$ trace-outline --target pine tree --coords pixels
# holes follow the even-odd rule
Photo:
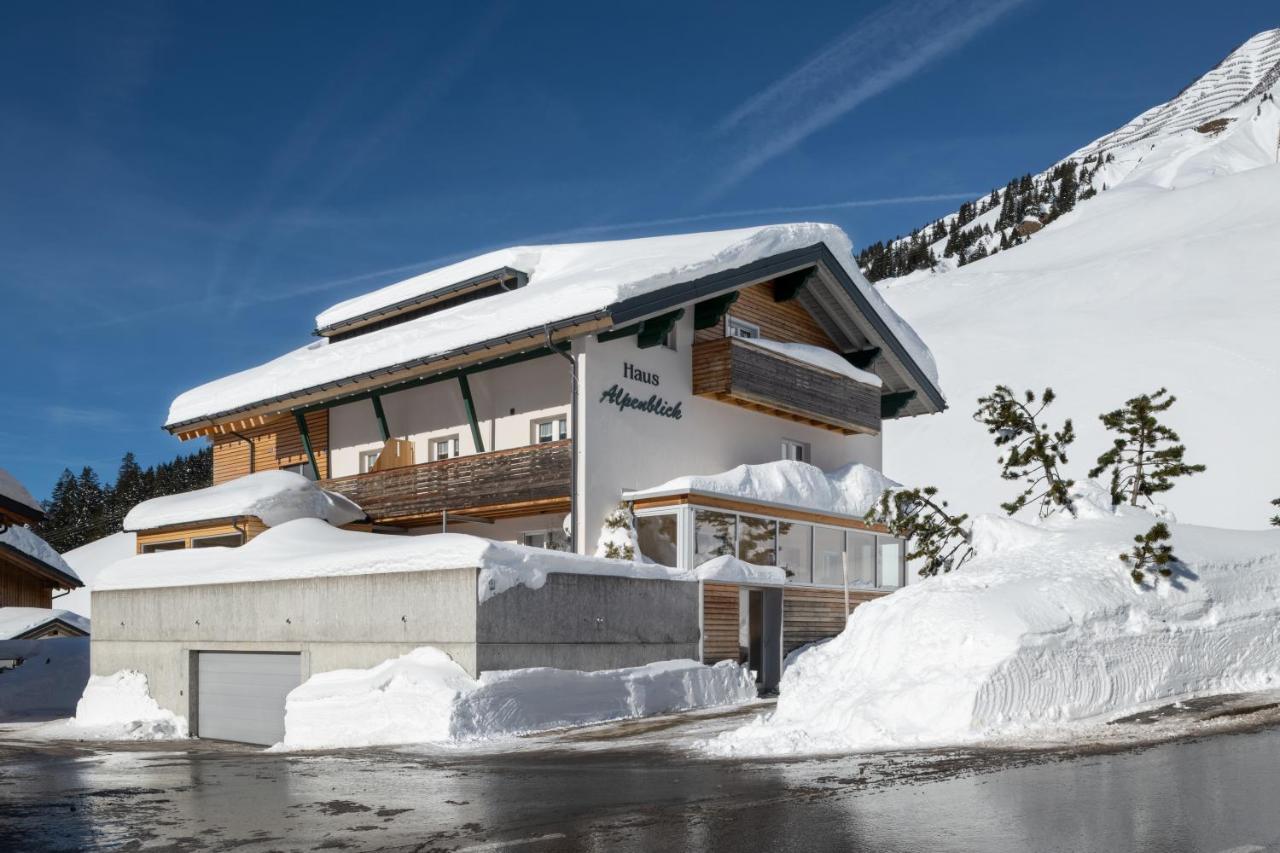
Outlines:
[[[933,576],[958,569],[973,556],[971,527],[966,527],[967,514],[953,515],[949,512],[947,501],[937,500],[937,489],[933,486],[916,489],[886,490],[875,507],[867,514],[867,522],[886,525],[891,534],[907,541],[908,552],[906,556],[908,562],[922,560],[923,564],[918,573],[922,576]]]
[[[1057,506],[1075,515],[1075,508],[1070,496],[1070,489],[1075,483],[1060,472],[1059,466],[1068,462],[1066,451],[1074,439],[1074,429],[1070,418],[1056,432],[1040,422],[1041,414],[1057,398],[1051,388],[1046,388],[1038,400],[1035,392],[1027,390],[1020,400],[1007,385],[998,385],[990,395],[979,399],[974,418],[987,427],[997,447],[1008,447],[1006,453],[999,458],[1002,479],[1025,482],[1026,488],[1014,500],[1000,505],[1011,516],[1030,503],[1039,502],[1039,515],[1046,518]]]
[[[638,552],[638,538],[635,528],[635,517],[630,507],[626,503],[621,503],[605,517],[597,553],[600,557],[619,560],[635,560]]]
[[[1271,525],[1280,527],[1280,512],[1278,514],[1272,517],[1270,521]],[[1280,497],[1271,501],[1272,505],[1280,508]]]
[[[1142,584],[1145,578],[1144,569],[1154,569],[1161,577],[1171,577],[1173,567],[1178,562],[1168,541],[1171,537],[1169,529],[1164,522],[1157,522],[1147,533],[1134,536],[1135,546],[1131,552],[1120,555],[1120,559],[1131,569],[1131,577],[1136,584]]]
[[[1153,503],[1153,496],[1173,489],[1175,478],[1203,472],[1206,466],[1199,464],[1189,464],[1184,461],[1185,448],[1176,432],[1159,422],[1157,415],[1167,411],[1177,400],[1164,387],[1152,394],[1146,394],[1130,399],[1123,408],[1101,415],[1100,419],[1107,430],[1118,434],[1111,448],[1098,457],[1097,464],[1089,473],[1089,477],[1097,477],[1109,469],[1111,473],[1110,489],[1113,506],[1128,503],[1137,507],[1141,498]]]

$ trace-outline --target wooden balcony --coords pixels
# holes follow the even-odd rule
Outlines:
[[[693,348],[693,390],[695,395],[711,398],[778,417],[847,434],[877,434],[881,427],[879,388],[754,345],[746,340],[728,337],[696,343]]]
[[[322,481],[322,486],[355,500],[375,522],[411,526],[439,523],[444,512],[489,519],[568,511],[572,445],[566,440],[468,456]]]

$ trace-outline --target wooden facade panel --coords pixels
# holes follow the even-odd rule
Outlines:
[[[737,585],[706,583],[703,588],[703,663],[712,664],[721,660],[740,661],[739,628],[740,589]]]
[[[323,483],[325,488],[345,495],[358,504],[376,522],[433,522],[442,511],[463,513],[472,509],[528,508],[529,513],[549,510],[569,497],[572,447],[570,441],[566,440],[419,464],[413,466],[328,480]]]
[[[878,433],[880,429],[880,389],[848,377],[816,368],[738,339],[720,338],[696,343],[693,349],[693,391],[696,395],[709,397],[791,419],[848,432]]]
[[[803,343],[838,351],[837,346],[809,312],[796,298],[783,302],[775,302],[775,283],[771,280],[740,289],[737,302],[730,307],[728,314],[760,327],[762,336],[774,340]],[[725,322],[722,318],[715,326],[696,331],[694,338],[695,342],[715,340],[725,338]]]
[[[52,604],[52,588],[51,584],[0,558],[0,607],[27,607],[50,608]]]
[[[784,589],[783,604],[783,651],[784,655],[803,645],[836,636],[844,629],[847,619],[844,609],[844,589],[788,586]],[[849,592],[849,606],[851,611],[860,604],[888,593],[862,590]]]
[[[293,415],[283,415],[275,418],[260,426],[248,428],[238,434],[244,438],[226,434],[213,436],[213,481],[215,485],[244,476],[256,471],[276,470],[283,467],[305,463],[307,458]],[[305,418],[321,479],[328,476],[329,419],[327,410],[309,413]],[[249,443],[252,442],[252,457]]]

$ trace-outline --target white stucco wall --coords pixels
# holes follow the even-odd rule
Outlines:
[[[532,443],[532,422],[558,414],[569,415],[569,362],[558,356],[549,356],[476,374],[469,378],[485,450],[516,448]],[[411,439],[415,446],[415,462],[430,462],[431,440],[456,435],[463,455],[476,452],[457,381],[445,381],[384,395],[381,399],[392,437]],[[359,473],[359,455],[361,451],[381,449],[382,445],[371,401],[363,400],[330,409],[330,455],[333,476],[338,477]]]
[[[654,486],[681,475],[718,473],[741,464],[756,464],[780,459],[783,438],[805,441],[811,447],[813,464],[827,470],[857,461],[880,469],[882,461],[880,436],[847,436],[692,395],[692,310],[676,328],[677,351],[659,347],[639,350],[634,337],[601,343],[590,337],[580,345],[581,432],[578,512],[581,542],[579,550],[594,551],[605,514],[616,505],[623,491]],[[660,395],[671,405],[680,402],[682,417],[678,420],[619,408],[599,399],[615,382],[634,396]],[[659,375],[657,387],[626,379],[623,374],[626,361],[644,371]]]

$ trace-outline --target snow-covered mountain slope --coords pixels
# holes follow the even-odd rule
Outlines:
[[[1052,386],[1060,396],[1051,411],[1055,418],[1074,417],[1078,433],[1071,469],[1081,477],[1108,443],[1097,417],[1142,392],[1166,386],[1180,399],[1166,417],[1188,446],[1187,460],[1207,464],[1207,472],[1187,479],[1170,494],[1169,505],[1183,520],[1226,527],[1261,527],[1267,521],[1270,499],[1280,496],[1280,349],[1280,167],[1275,164],[1171,190],[1143,182],[1107,193],[1066,216],[1033,242],[944,275],[931,275],[884,289],[887,298],[916,328],[935,353],[952,409],[942,414],[887,423],[884,471],[907,485],[935,483],[958,508],[988,512],[1013,495],[1017,485],[999,480],[991,437],[971,417],[977,397],[1001,382],[1017,388]]]

